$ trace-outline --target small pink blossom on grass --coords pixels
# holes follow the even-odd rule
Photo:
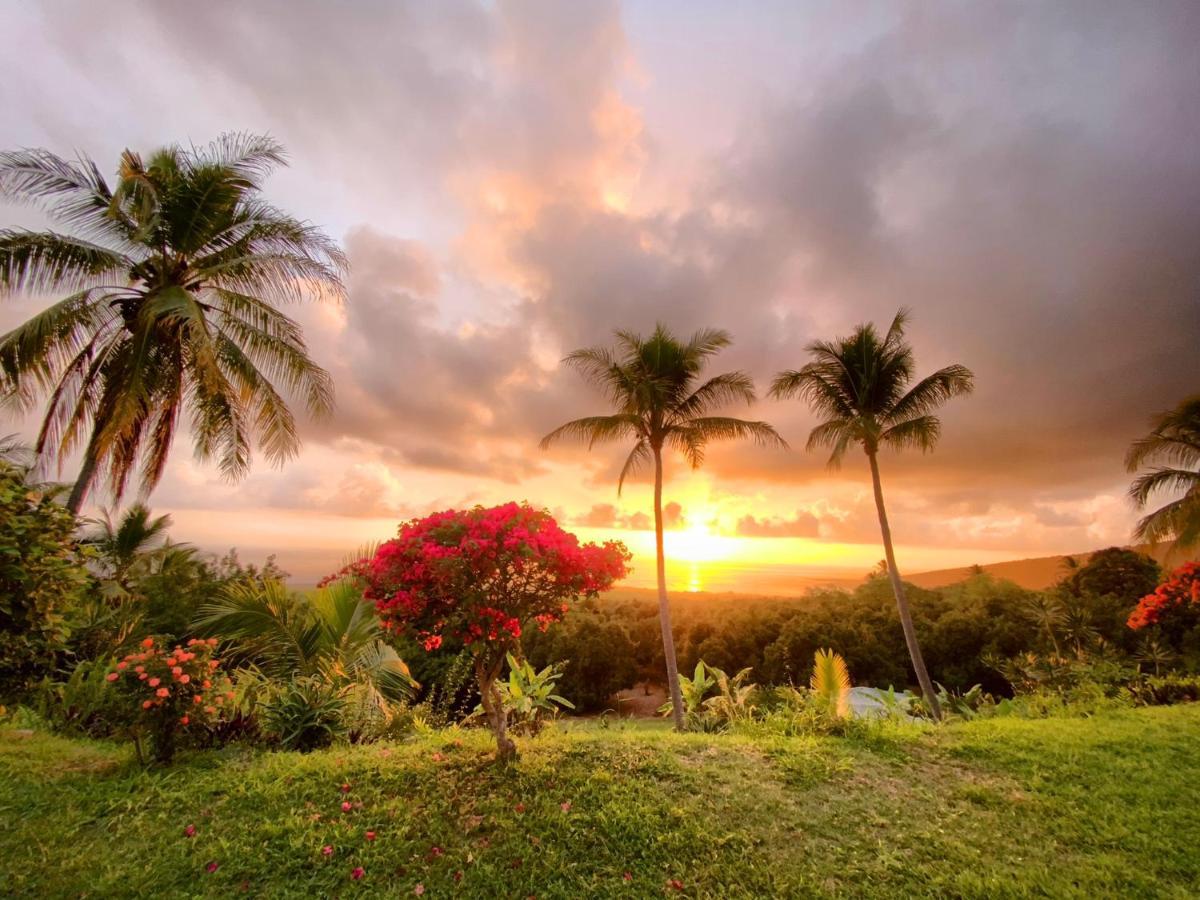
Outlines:
[[[625,871],[622,877],[625,882],[631,882],[633,879],[632,873],[628,871]]]
[[[196,828],[194,824],[188,824],[183,831],[184,836],[189,837],[189,838],[194,836],[196,832]]]
[[[672,890],[679,892],[684,891],[684,884],[679,879],[671,879],[667,881],[667,887]]]
[[[523,803],[517,803],[514,808],[516,813],[520,814],[524,813],[526,808]]]
[[[444,761],[446,757],[440,752],[434,752],[431,757],[434,762],[440,762]]]
[[[370,830],[365,832],[365,839],[369,842],[373,842],[376,838],[376,832]]]
[[[422,896],[425,892],[425,888],[423,883],[419,883],[413,888],[413,893],[418,896]]]
[[[350,876],[352,880],[361,880],[365,874],[365,870],[361,867],[356,867],[351,871]]]
[[[322,847],[321,852],[325,857],[329,857],[333,855],[334,851],[334,847],[330,845],[326,845]]]
[[[106,680],[110,682],[114,682],[118,680],[119,676],[119,672],[111,672],[106,676]]]
[[[345,801],[341,804],[341,808],[344,813],[348,813],[352,810],[353,806],[349,801]]]
[[[216,872],[219,868],[219,864],[215,861],[210,861],[205,867],[206,871],[211,874]]]
[[[341,793],[346,794],[352,789],[348,783],[343,783],[340,788]]]
[[[560,807],[563,812],[567,812],[570,811],[572,805],[570,801],[566,801],[562,803],[561,802]]]
[[[433,846],[430,851],[430,858],[438,858],[444,855],[444,850],[438,846]]]

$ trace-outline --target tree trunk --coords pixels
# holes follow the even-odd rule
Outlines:
[[[481,657],[477,657],[475,663],[476,675],[485,715],[496,738],[497,746],[497,761],[508,762],[517,756],[516,744],[507,736],[507,718],[499,691],[494,684],[504,659],[488,668]]]
[[[663,479],[661,449],[654,448],[655,468],[654,510],[655,520],[657,579],[660,619],[669,694],[672,704],[673,719],[677,731],[685,731],[684,711],[679,682],[678,668],[672,630],[668,595],[666,586],[662,504],[662,485]]]
[[[84,500],[93,482],[97,466],[97,461],[94,450],[94,434],[87,446],[80,473],[72,489],[66,506],[72,514],[77,516]]]
[[[921,690],[936,722],[942,718],[941,708],[922,656],[905,592],[896,563],[884,501],[878,464],[875,452],[867,451],[873,483],[874,494],[885,552],[889,577],[897,605],[903,631],[913,667]]]

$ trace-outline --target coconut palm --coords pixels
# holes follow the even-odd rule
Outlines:
[[[1184,400],[1179,406],[1155,417],[1150,433],[1132,444],[1126,457],[1127,468],[1132,473],[1147,465],[1153,466],[1134,480],[1128,493],[1138,509],[1144,509],[1154,495],[1160,493],[1183,493],[1178,498],[1147,514],[1135,525],[1135,540],[1154,543],[1173,538],[1176,549],[1186,549],[1200,543],[1200,394]]]
[[[913,384],[915,363],[911,347],[903,340],[908,311],[900,310],[882,340],[872,323],[860,325],[851,336],[833,341],[815,341],[807,348],[813,360],[799,370],[781,372],[772,383],[771,395],[778,398],[801,397],[825,420],[810,432],[807,448],[831,447],[830,467],[837,468],[851,444],[860,444],[869,460],[887,567],[909,653],[922,693],[929,701],[935,719],[942,714],[922,656],[895,556],[885,507],[877,455],[881,448],[932,450],[940,434],[941,423],[934,412],[950,398],[971,392],[974,375],[962,365],[947,366]]]
[[[687,342],[679,341],[660,323],[649,338],[627,331],[616,331],[616,348],[597,347],[577,350],[563,360],[604,391],[615,411],[607,415],[590,416],[568,422],[547,435],[540,444],[544,448],[563,437],[586,440],[590,449],[599,442],[630,439],[634,443],[618,477],[618,496],[628,476],[652,464],[654,472],[654,501],[659,609],[670,698],[676,727],[682,731],[685,725],[665,577],[662,500],[664,448],[679,450],[694,469],[703,463],[706,445],[712,441],[749,438],[761,444],[787,445],[768,423],[711,414],[731,402],[754,403],[755,395],[751,377],[739,371],[721,374],[697,383],[706,360],[731,343],[731,337],[723,330],[706,329],[696,332]]]
[[[168,146],[145,158],[128,149],[121,155],[116,186],[110,187],[95,162],[83,156],[72,162],[42,149],[0,153],[0,198],[40,207],[70,232],[0,229],[0,294],[66,295],[0,339],[0,400],[28,409],[44,393],[49,398],[35,448],[39,455],[63,461],[82,446],[82,467],[67,504],[76,513],[102,470],[117,501],[139,463],[142,492],[149,493],[161,477],[182,412],[187,413],[198,459],[216,459],[223,475],[234,480],[248,472],[254,440],[274,465],[295,455],[299,441],[288,398],[301,397],[312,415],[328,413],[333,401],[331,377],[309,357],[299,324],[276,306],[313,297],[342,297],[345,262],[341,250],[317,229],[268,205],[260,196],[263,180],[286,159],[280,145],[268,137],[228,134],[204,148]]]

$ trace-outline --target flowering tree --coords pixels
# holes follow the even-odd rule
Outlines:
[[[148,733],[155,759],[168,764],[174,756],[177,730],[217,720],[235,697],[230,680],[220,672],[220,662],[211,656],[218,640],[191,639],[186,646],[177,645],[172,649],[162,646],[151,636],[142,641],[139,649],[115,662],[106,677],[129,703],[131,723],[130,732],[141,759],[141,735]]]
[[[515,745],[507,735],[506,715],[496,683],[508,651],[519,657],[521,630],[535,626],[544,631],[564,616],[571,600],[598,595],[624,576],[630,555],[622,543],[580,544],[575,536],[561,529],[549,512],[513,503],[496,507],[446,511],[403,523],[396,538],[381,545],[372,558],[351,566],[366,582],[366,596],[374,601],[386,629],[414,636],[428,652],[438,649],[446,638],[459,641],[471,650],[483,708],[497,741],[499,759],[515,755]]]
[[[1195,642],[1200,630],[1200,562],[1190,562],[1177,569],[1152,593],[1142,597],[1128,619],[1127,624],[1131,629],[1140,630],[1152,626],[1156,627],[1166,641],[1178,651]]]

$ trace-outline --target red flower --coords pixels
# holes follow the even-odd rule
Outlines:
[[[111,672],[106,676],[106,680],[110,682],[114,682],[118,680],[119,676],[119,672]]]
[[[561,802],[560,807],[563,812],[567,812],[571,809],[571,805],[572,805],[570,801],[566,801],[562,803]]]
[[[346,794],[352,789],[348,783],[343,783],[340,788],[341,793]]]
[[[334,853],[334,848],[330,845],[323,846],[321,851],[324,856],[329,857]]]
[[[365,839],[369,842],[373,842],[376,837],[376,832],[370,830],[365,832]]]
[[[671,879],[667,881],[667,887],[672,890],[677,891],[684,891],[684,885],[679,879]]]
[[[153,638],[147,637],[141,643],[142,647],[149,648],[154,646],[154,642]]]
[[[341,804],[341,808],[344,813],[347,813],[351,811],[353,807],[349,801],[345,801]]]
[[[196,828],[194,824],[188,824],[185,828],[183,832],[185,836],[190,838],[194,836],[196,832]]]
[[[364,869],[360,866],[361,867],[355,867],[351,872],[349,877],[353,880],[360,880],[364,877],[365,873]]]
[[[210,874],[216,872],[220,865],[215,861],[210,861],[205,867],[206,871]]]
[[[526,806],[522,803],[518,803],[515,807],[515,811],[519,814],[525,813]]]
[[[633,879],[632,873],[626,870],[623,875],[623,880],[630,883]]]

